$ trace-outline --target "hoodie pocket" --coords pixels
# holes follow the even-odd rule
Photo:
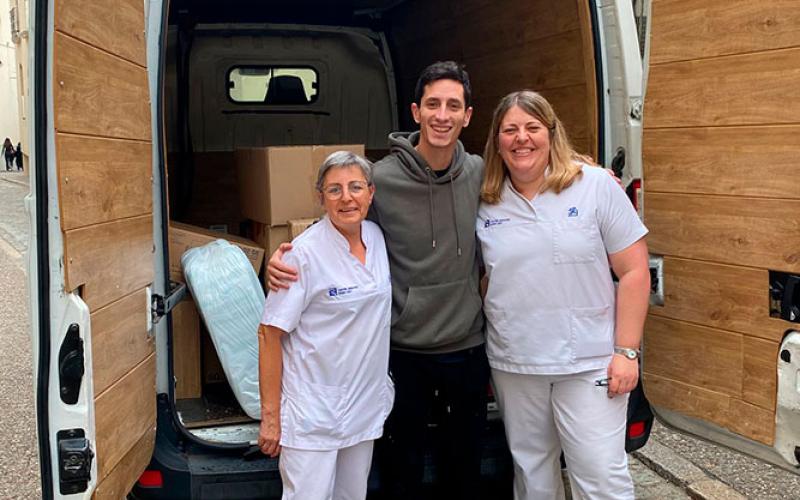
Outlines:
[[[481,302],[477,289],[469,280],[460,280],[454,282],[423,286],[411,286],[401,313],[392,324],[395,334],[393,338],[400,346],[410,348],[419,347],[432,348],[455,343],[469,336],[471,327],[481,310]]]

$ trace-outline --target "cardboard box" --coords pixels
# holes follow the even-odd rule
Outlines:
[[[327,156],[336,151],[347,150],[363,156],[365,151],[363,145],[327,145],[323,146],[282,146],[263,148],[236,150],[236,161],[241,213],[249,219],[270,226],[286,225],[288,220],[321,216],[323,212],[315,187],[316,178],[319,167]]]
[[[289,242],[295,238],[309,227],[318,221],[320,219],[314,218],[305,218],[303,219],[294,219],[288,221],[288,234]]]
[[[264,248],[255,242],[241,237],[217,232],[186,224],[170,221],[169,236],[170,270],[170,280],[184,282],[181,264],[181,257],[188,249],[202,246],[217,239],[224,239],[237,246],[244,252],[257,274],[259,273],[264,259]]]
[[[290,241],[288,229],[288,225],[271,226],[258,222],[252,221],[249,235],[253,241],[262,246],[265,252],[265,260],[268,260],[281,243]]]
[[[172,311],[173,339],[173,365],[175,380],[175,399],[196,398],[201,397],[201,379],[200,318],[194,302],[187,297],[177,305]]]
[[[202,341],[202,378],[204,384],[227,383],[227,379],[212,340],[207,330],[203,326],[201,335]]]

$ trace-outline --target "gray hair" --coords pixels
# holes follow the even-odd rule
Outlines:
[[[321,192],[325,176],[330,169],[335,168],[343,168],[353,166],[360,168],[368,184],[372,186],[373,180],[373,176],[372,172],[373,166],[371,162],[356,154],[348,151],[337,151],[328,156],[319,168],[316,183],[316,189]]]

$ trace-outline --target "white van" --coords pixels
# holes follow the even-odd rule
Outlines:
[[[754,205],[797,204],[799,182],[783,161],[798,150],[785,126],[756,130],[745,151],[752,160],[762,141],[786,139],[779,152],[771,152],[770,176],[783,175],[780,183],[761,178],[762,189],[742,186],[743,172],[729,178],[726,171],[698,174],[708,152],[735,162],[725,148],[742,140],[728,125],[740,124],[705,106],[752,103],[713,95],[714,72],[739,67],[715,62],[718,55],[742,50],[775,52],[767,58],[775,67],[794,68],[797,25],[762,45],[745,38],[729,44],[691,29],[682,14],[719,30],[722,25],[689,0],[653,2],[621,0],[532,0],[528,2],[473,0],[296,0],[292,2],[233,0],[117,0],[32,0],[30,13],[31,81],[32,238],[29,266],[43,498],[122,498],[132,490],[137,498],[279,498],[281,489],[276,463],[253,450],[258,424],[241,417],[221,383],[190,400],[176,398],[175,361],[185,355],[173,341],[173,310],[184,292],[169,281],[168,219],[240,232],[233,153],[236,148],[292,144],[364,144],[373,158],[385,153],[388,132],[413,129],[408,110],[418,72],[435,60],[454,59],[466,64],[472,80],[475,113],[462,138],[468,151],[481,152],[492,109],[501,95],[520,88],[538,89],[555,105],[578,149],[616,168],[651,229],[654,271],[662,298],[647,323],[644,381],[669,421],[785,464],[797,464],[790,426],[793,408],[775,411],[779,390],[776,373],[778,345],[792,323],[768,315],[768,273],[787,290],[800,263],[796,252],[766,264],[756,258],[799,246],[797,233],[781,242],[766,238]],[[765,248],[716,259],[717,241],[703,238],[727,229],[706,227],[695,209],[722,220],[741,194],[750,213],[737,246],[750,250],[751,232]],[[490,419],[484,466],[488,496],[510,491],[510,467],[497,412]],[[653,32],[652,63],[644,160],[653,179],[653,194],[642,195],[642,58],[650,19]],[[628,449],[645,444],[653,417],[640,391],[629,409]],[[761,31],[774,33],[789,15],[785,2],[769,0],[740,10],[743,31],[750,17],[764,20],[761,5],[776,4]],[[743,117],[742,124],[786,123],[798,116],[796,100]],[[755,335],[747,328],[751,312],[772,331]],[[761,97],[773,98],[781,91],[796,97],[786,78]],[[733,10],[716,1],[703,8],[729,19]],[[786,367],[800,357],[787,339]],[[379,462],[370,480],[371,491],[380,489]],[[697,40],[686,52],[674,46],[686,38]],[[703,326],[706,309],[714,325]],[[765,83],[753,74],[747,84]],[[758,68],[757,55],[746,62]],[[694,183],[688,173],[707,181]]]

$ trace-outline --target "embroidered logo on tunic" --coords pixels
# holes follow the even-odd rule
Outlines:
[[[573,206],[568,209],[568,217],[577,217],[578,215],[578,208]]]
[[[358,286],[342,287],[337,288],[336,286],[328,288],[328,297],[337,297],[347,295],[351,293],[358,288]]]
[[[499,218],[495,219],[486,219],[484,222],[484,228],[488,228],[494,226],[504,224],[502,223],[510,222],[510,218]]]

